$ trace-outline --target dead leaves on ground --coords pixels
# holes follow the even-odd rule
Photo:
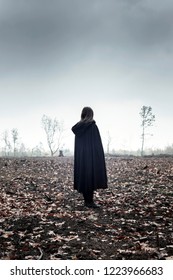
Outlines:
[[[130,158],[107,158],[106,162],[109,182],[109,188],[105,190],[99,190],[95,195],[96,202],[101,205],[101,209],[97,210],[86,209],[83,205],[83,199],[81,195],[73,191],[73,158],[53,158],[0,159],[0,259],[7,259],[132,259],[172,259],[173,255],[173,157],[158,157],[142,158],[132,157]]]

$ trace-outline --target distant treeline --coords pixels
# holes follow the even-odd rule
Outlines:
[[[3,148],[0,149],[0,156],[3,157],[49,157],[50,155],[49,151],[46,151],[41,144],[31,149],[27,149],[23,144],[22,146],[18,148],[16,146],[15,152],[15,154],[13,150],[7,150]],[[146,149],[144,152],[143,156],[166,156],[173,155],[173,144],[170,146],[168,146],[164,149]],[[141,150],[139,149],[135,151],[123,150],[117,150],[113,149],[108,153],[104,152],[106,156],[141,156]],[[69,149],[58,150],[57,153],[53,156],[73,156],[73,152]]]

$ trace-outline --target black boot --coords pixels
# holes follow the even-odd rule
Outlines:
[[[88,190],[88,191],[83,193],[85,204],[84,202],[84,206],[88,207],[89,208],[99,208],[99,207],[98,205],[94,203],[93,198],[94,194],[92,190]]]
[[[85,202],[84,206],[88,207],[89,208],[96,208],[94,209],[99,208],[100,208],[97,204],[93,202],[91,203]]]

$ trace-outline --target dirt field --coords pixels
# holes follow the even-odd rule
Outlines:
[[[115,259],[173,259],[173,157],[157,157],[141,158],[137,157],[121,158],[106,158],[109,186],[108,190],[98,191],[95,195],[95,200],[102,207],[98,210],[94,210],[83,207],[83,197],[73,190],[73,158],[52,158],[0,159],[0,259],[53,259],[102,259],[106,260]]]

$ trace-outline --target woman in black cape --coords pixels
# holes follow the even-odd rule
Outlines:
[[[75,135],[74,165],[74,187],[78,192],[83,194],[84,199],[86,207],[95,208],[99,206],[93,202],[93,197],[94,191],[97,189],[107,189],[107,176],[106,171],[105,158],[101,139],[99,131],[95,121],[93,119],[93,114],[94,116],[93,110],[89,107],[84,107],[81,114],[81,120],[72,127],[72,130]]]

